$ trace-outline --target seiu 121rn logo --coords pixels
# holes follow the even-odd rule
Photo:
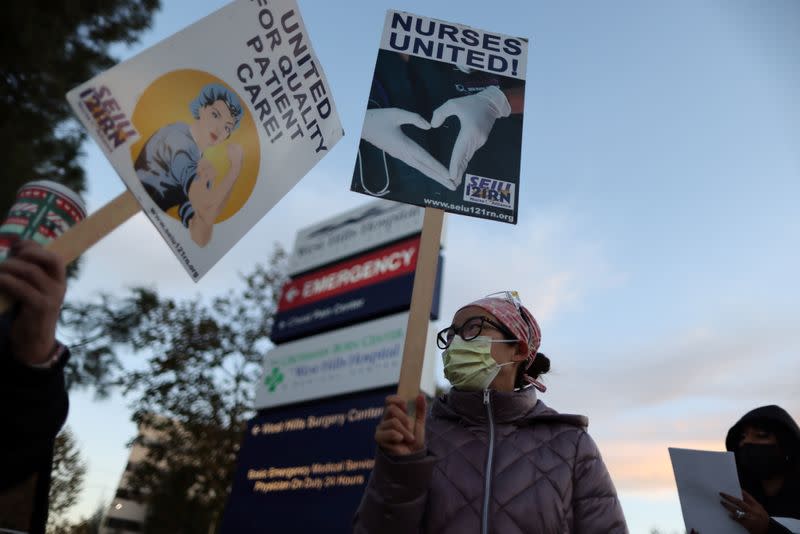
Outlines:
[[[463,199],[468,202],[486,205],[498,208],[513,210],[515,197],[515,185],[514,183],[468,174],[467,173]]]
[[[81,92],[79,96],[84,110],[94,122],[97,128],[99,136],[110,152],[130,140],[139,136],[106,85],[98,88],[88,88]]]

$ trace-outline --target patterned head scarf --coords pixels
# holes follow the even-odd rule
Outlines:
[[[481,308],[495,316],[501,324],[509,330],[518,341],[521,352],[527,353],[527,359],[524,367],[525,371],[530,367],[535,358],[541,343],[541,329],[530,311],[520,302],[516,292],[501,292],[505,297],[492,295],[474,301],[461,307],[460,309],[472,306]],[[524,378],[540,390],[544,391],[544,385],[525,374]]]
[[[461,307],[460,309],[472,306],[481,308],[495,316],[516,338],[520,344],[521,351],[528,354],[530,362],[534,359],[541,342],[541,332],[538,324],[530,311],[520,303],[508,298],[489,296],[472,302]]]

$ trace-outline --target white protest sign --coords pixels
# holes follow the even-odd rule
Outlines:
[[[191,26],[74,89],[67,96],[71,106],[192,278],[198,280],[331,149],[343,134],[331,91],[313,48],[295,0],[237,0]]]
[[[668,448],[672,464],[685,524],[687,531],[693,529],[703,534],[747,534],[747,530],[741,525],[732,520],[727,511],[720,503],[719,493],[723,492],[738,498],[742,498],[733,452],[720,452],[672,448]]]
[[[255,408],[259,409],[381,387],[397,383],[408,317],[408,313],[400,313],[372,321],[283,344],[274,348],[265,356],[264,373],[256,389]],[[431,339],[425,350],[425,367],[421,388],[430,395],[435,391],[434,369],[436,354],[435,340]]]
[[[800,519],[785,517],[773,517],[774,520],[782,526],[786,528],[794,534],[800,534]]]

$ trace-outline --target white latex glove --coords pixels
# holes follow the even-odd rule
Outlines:
[[[367,109],[361,137],[379,149],[411,166],[451,190],[456,190],[456,184],[451,180],[449,170],[415,142],[404,134],[400,127],[404,124],[409,124],[424,130],[431,129],[431,124],[419,115],[415,113],[397,108]]]
[[[476,94],[450,99],[436,109],[432,114],[431,126],[436,127],[441,126],[447,117],[454,115],[458,117],[460,124],[460,130],[454,145],[450,163],[449,174],[450,180],[457,186],[462,182],[465,171],[474,154],[487,140],[496,119],[509,116],[511,112],[511,107],[504,93],[497,86],[490,86]]]

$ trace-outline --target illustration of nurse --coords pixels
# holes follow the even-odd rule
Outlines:
[[[209,160],[203,158],[204,151],[227,140],[240,123],[243,113],[241,102],[235,93],[221,84],[209,84],[204,87],[189,106],[195,120],[190,124],[176,122],[160,128],[146,142],[134,164],[134,168],[146,191],[163,212],[177,205],[181,222],[189,231],[192,240],[201,247],[205,247],[211,239],[215,221],[225,206],[242,168],[243,150],[240,144],[228,143],[226,150],[230,165],[227,174],[215,185],[216,174]]]

